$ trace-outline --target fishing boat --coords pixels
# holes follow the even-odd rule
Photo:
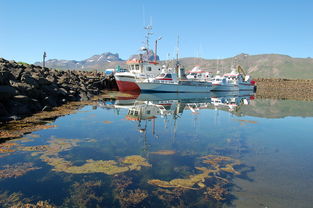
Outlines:
[[[254,91],[255,89],[255,81],[252,80],[250,76],[245,73],[243,69],[239,66],[237,68],[233,68],[230,73],[227,73],[222,76],[218,75],[212,78],[212,91]]]
[[[128,91],[139,92],[140,90],[139,86],[137,85],[136,80],[140,80],[145,79],[156,77],[158,75],[162,72],[162,67],[157,60],[157,43],[161,38],[155,40],[155,49],[154,53],[149,48],[149,40],[151,34],[152,26],[149,25],[144,28],[147,32],[146,37],[146,46],[141,48],[142,53],[127,61],[128,69],[126,72],[118,72],[114,74],[114,75],[119,91]]]
[[[162,73],[158,76],[154,78],[146,79],[141,81],[137,81],[137,83],[142,93],[143,92],[161,92],[182,93],[194,93],[199,92],[204,93],[208,93],[210,92],[212,88],[212,84],[211,82],[194,80],[182,79],[183,78],[177,76],[177,73],[169,72],[165,72],[167,73]]]
[[[128,71],[124,72],[118,72],[114,74],[115,79],[119,89],[119,91],[140,91],[140,87],[136,84],[136,80],[151,78],[156,76],[160,74],[162,69],[158,62],[154,61],[149,61],[141,59],[133,59],[127,61],[128,69]]]

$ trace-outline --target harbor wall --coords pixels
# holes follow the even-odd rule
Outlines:
[[[313,80],[311,79],[306,80],[302,79],[281,79],[277,78],[273,79],[265,78],[258,78],[253,80],[257,81],[256,82],[257,89],[256,94],[257,98],[265,98],[282,99],[305,100],[312,101],[313,99]]]

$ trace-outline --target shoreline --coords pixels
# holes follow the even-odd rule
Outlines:
[[[117,88],[114,77],[108,76],[101,72],[93,72],[69,70],[65,71],[60,71],[55,69],[43,68],[39,66],[26,64],[17,63],[14,61],[10,61],[0,58],[0,121],[5,122],[5,121],[16,120],[29,116],[39,112],[52,110],[52,108],[63,105],[69,102],[76,101],[88,101],[94,96],[101,94],[101,91],[108,89],[112,90]]]

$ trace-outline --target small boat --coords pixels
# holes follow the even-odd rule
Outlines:
[[[137,81],[137,83],[142,93],[143,92],[161,92],[190,93],[194,93],[199,92],[208,93],[210,92],[212,88],[212,84],[211,82],[203,81],[199,81],[184,79],[179,79],[177,75],[177,73],[168,72],[164,73],[161,73],[158,77],[146,79],[142,81]]]
[[[254,91],[255,89],[255,81],[252,80],[250,76],[245,73],[243,69],[239,66],[238,65],[237,69],[233,68],[231,72],[229,73],[224,74],[223,76],[217,75],[216,76],[212,78],[212,91]]]

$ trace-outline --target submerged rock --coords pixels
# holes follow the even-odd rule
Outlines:
[[[168,181],[156,179],[148,180],[149,184],[165,189],[170,195],[175,190],[179,189],[188,190],[204,190],[205,195],[214,199],[218,201],[226,199],[223,197],[227,191],[222,186],[229,183],[228,179],[219,175],[224,172],[235,174],[241,174],[233,168],[239,165],[240,161],[229,157],[214,155],[208,155],[200,158],[200,164],[204,165],[201,167],[195,167],[196,170],[201,172],[197,174],[192,174],[185,178],[178,178]],[[173,191],[170,190],[173,189]]]
[[[23,175],[30,171],[36,170],[41,168],[37,167],[34,167],[32,163],[17,163],[19,164],[10,165],[6,165],[1,168],[0,169],[0,179],[3,178],[15,178]]]
[[[123,158],[118,161],[110,160],[88,160],[82,165],[78,166],[74,165],[70,162],[59,156],[59,153],[68,150],[77,145],[80,140],[72,139],[58,139],[54,138],[53,140],[49,141],[50,145],[31,146],[33,147],[21,147],[18,149],[25,151],[32,151],[37,152],[31,156],[36,156],[41,153],[40,159],[53,167],[52,171],[61,172],[76,174],[99,173],[110,175],[120,174],[124,172],[136,170],[141,170],[142,167],[151,167],[151,164],[148,163],[146,159],[139,155],[135,155],[127,156]]]

